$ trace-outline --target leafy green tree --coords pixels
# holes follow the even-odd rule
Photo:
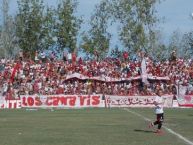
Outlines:
[[[57,42],[57,39],[55,39],[56,37],[55,33],[56,29],[54,26],[55,26],[55,17],[54,19],[55,13],[55,9],[48,7],[47,7],[44,13],[42,20],[42,26],[40,40],[40,48],[43,50],[45,50],[49,48],[54,46]]]
[[[62,50],[65,48],[69,48],[69,51],[74,52],[77,46],[77,41],[78,33],[81,27],[82,19],[77,17],[76,15],[75,15],[78,4],[77,0],[61,0],[59,4],[58,5],[56,13],[57,13],[57,20],[55,25],[56,31],[55,31],[57,39],[57,44],[61,51]]]
[[[150,44],[155,38],[150,35],[149,34],[153,32],[154,27],[158,21],[158,20],[155,14],[156,13],[155,6],[158,1],[159,0],[142,0],[144,1],[138,0],[121,0],[123,1],[116,0],[112,0],[112,4],[113,8],[112,13],[114,16],[114,20],[118,20],[121,25],[120,28],[122,28],[118,31],[119,33],[120,39],[123,43],[123,45],[127,48],[130,53],[136,53],[137,51],[145,49],[145,50],[150,49],[147,47],[151,46]]]
[[[102,50],[99,52],[106,52],[108,49],[105,51],[103,51],[104,47],[99,45],[103,42],[106,48],[109,46],[110,39],[111,34],[107,32],[109,25],[118,24],[119,26],[117,31],[119,35],[119,39],[127,50],[131,55],[141,50],[148,52],[148,49],[152,49],[153,44],[156,39],[154,34],[153,36],[155,27],[159,20],[156,15],[155,5],[161,0],[142,0],[144,1],[138,0],[104,0],[96,7],[95,12],[91,20],[91,28],[88,32],[83,38],[83,48],[88,52],[93,52],[93,50]]]
[[[96,5],[94,13],[91,17],[90,24],[91,28],[88,32],[84,32],[83,38],[83,42],[82,47],[84,51],[91,54],[95,54],[96,52],[101,55],[98,56],[104,57],[105,55],[108,51],[110,42],[111,34],[107,31],[109,23],[108,23],[110,16],[107,12],[108,8],[108,4],[107,1],[103,0],[99,5]]]
[[[18,0],[18,11],[19,11],[16,17],[16,33],[18,40],[19,47],[23,50],[24,54],[26,54],[26,57],[31,56],[29,57],[33,57],[35,53],[36,50],[42,50],[42,46],[44,46],[44,44],[42,44],[44,37],[47,34],[44,34],[43,24],[43,13],[44,11],[43,0]]]

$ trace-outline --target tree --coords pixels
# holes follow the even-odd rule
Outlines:
[[[108,52],[109,48],[110,40],[111,36],[109,32],[107,31],[108,27],[108,22],[110,17],[108,11],[107,12],[108,8],[107,2],[108,1],[104,0],[98,5],[96,5],[94,13],[91,17],[90,24],[91,28],[88,32],[84,32],[83,39],[82,37],[83,41],[82,47],[84,51],[91,54],[95,54],[95,52],[99,53],[101,57],[104,57],[107,52]]]
[[[193,31],[186,33],[183,35],[181,43],[182,43],[181,51],[180,55],[181,53],[181,57],[188,58],[193,58]]]
[[[40,48],[43,50],[45,50],[56,45],[57,41],[55,38],[56,38],[55,33],[56,30],[54,26],[55,24],[55,19],[54,17],[55,13],[55,9],[48,7],[47,7],[42,19],[42,26],[40,40]]]
[[[58,44],[57,44],[61,51],[62,50],[65,48],[69,48],[69,51],[73,52],[76,48],[77,42],[77,38],[80,27],[81,27],[82,19],[75,16],[75,14],[77,7],[78,4],[76,0],[61,0],[59,4],[58,3],[57,14],[57,19],[55,29],[56,27],[56,35]]]
[[[155,60],[165,60],[169,58],[168,48],[164,43],[162,40],[163,40],[162,32],[158,30],[157,31],[155,30],[150,33],[150,37],[149,38],[153,37],[152,41],[151,39],[151,44],[149,45],[151,45],[147,51],[146,51],[149,56],[150,56]]]
[[[190,58],[192,58],[193,54],[193,31],[188,32],[183,34],[178,30],[177,30],[173,32],[170,38],[169,45],[168,50],[167,48],[167,53],[170,54],[171,54],[172,51],[176,51],[179,57],[187,59]]]
[[[151,35],[154,31],[156,25],[159,21],[155,14],[156,13],[155,6],[161,0],[142,0],[144,1],[138,0],[103,0],[98,7],[96,5],[95,13],[91,20],[91,29],[85,37],[83,37],[83,47],[87,52],[91,52],[96,49],[101,49],[99,44],[103,41],[107,48],[109,46],[110,38],[111,34],[107,32],[109,24],[118,24],[119,26],[118,30],[119,38],[125,48],[126,48],[130,55],[134,54],[140,50],[144,50],[148,53],[148,49],[152,49],[152,44],[155,40],[155,35]]]
[[[127,48],[130,53],[130,54],[135,53],[140,50],[144,50],[147,51],[147,49],[151,49],[151,42],[155,40],[155,39],[156,38],[151,35],[150,35],[154,30],[154,28],[158,20],[155,14],[156,13],[155,6],[158,1],[159,3],[159,0],[142,0],[144,1],[138,0],[113,0],[109,1],[109,6],[110,4],[112,8],[111,8],[110,12],[113,16],[114,21],[118,21],[120,24],[120,28],[118,31],[120,38],[120,39],[125,47]]]
[[[182,38],[183,34],[178,30],[175,30],[172,34],[170,38],[169,44],[168,53],[170,53],[175,50],[176,51],[177,51],[180,56],[180,53],[179,53],[182,46],[181,44],[182,40]]]
[[[7,0],[3,0],[2,8],[3,18],[3,25],[1,26],[0,33],[0,56],[3,57],[8,57],[6,58],[14,57],[18,50],[17,44],[14,42],[16,42],[15,31],[15,26],[13,18],[8,14],[9,8],[9,1]]]
[[[44,24],[43,19],[44,6],[43,5],[43,0],[30,0],[32,1],[26,0],[18,0],[18,8],[19,12],[16,17],[16,33],[18,40],[19,47],[23,50],[24,54],[26,54],[26,58],[29,54],[29,56],[33,57],[35,53],[36,50],[40,50],[44,49],[41,47],[44,46],[43,40],[46,35],[44,32],[45,29],[43,29]]]

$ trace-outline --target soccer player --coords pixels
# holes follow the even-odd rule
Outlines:
[[[162,96],[162,90],[160,90],[162,89],[158,90],[157,95],[154,101],[155,109],[155,113],[157,117],[157,120],[154,122],[150,123],[149,127],[154,127],[152,126],[158,125],[158,127],[156,133],[162,133],[161,130],[162,124],[164,120],[164,112],[163,108],[164,102],[164,98]]]

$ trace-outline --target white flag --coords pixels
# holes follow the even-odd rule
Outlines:
[[[148,84],[147,75],[146,63],[145,58],[143,58],[141,64],[141,72],[142,82],[146,84]]]

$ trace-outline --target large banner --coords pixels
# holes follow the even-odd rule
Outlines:
[[[106,96],[106,106],[109,107],[154,107],[154,104],[153,103],[155,99],[155,96]],[[163,96],[165,101],[164,103],[164,107],[172,107],[173,97],[174,96],[169,95],[167,96]]]
[[[141,77],[141,76],[126,78],[113,78],[105,76],[104,78],[104,76],[92,77],[85,76],[81,74],[77,73],[72,73],[74,74],[70,74],[66,76],[67,81],[68,79],[77,78],[83,80],[89,79],[90,80],[95,80],[109,82],[116,82],[125,81],[136,80],[143,79],[143,77],[147,78],[145,79],[160,80],[170,80],[170,78],[168,76],[164,77],[158,77],[145,74],[144,74],[145,76]]]
[[[62,108],[76,108],[93,107],[105,107],[105,104],[103,100],[101,95],[50,95],[46,96],[42,95],[35,95],[29,96],[31,95],[27,95],[25,96],[21,96],[21,104],[22,108],[49,108],[53,107]]]

